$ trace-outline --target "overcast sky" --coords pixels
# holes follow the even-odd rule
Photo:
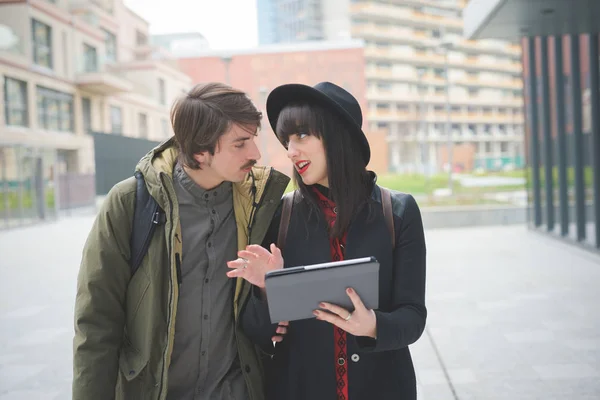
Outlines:
[[[126,5],[149,22],[151,34],[191,32],[198,32],[204,35],[213,49],[235,49],[252,47],[257,45],[257,29],[256,0],[124,0]]]

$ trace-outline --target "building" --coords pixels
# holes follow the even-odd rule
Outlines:
[[[397,172],[420,172],[441,171],[451,163],[455,170],[483,169],[492,170],[523,167],[523,115],[522,111],[521,52],[518,42],[491,40],[473,41],[462,37],[463,25],[460,14],[465,1],[459,0],[442,1],[424,0],[325,0],[301,1],[271,0],[278,21],[280,41],[303,41],[314,31],[321,33],[311,38],[331,39],[350,36],[365,41],[365,70],[367,85],[367,99],[370,130],[388,130],[390,169]],[[284,22],[299,16],[311,19],[310,25],[300,18],[281,33]]]
[[[100,165],[105,170],[117,167],[119,159],[94,151],[97,138],[106,135],[122,136],[124,141],[135,137],[143,146],[170,137],[169,106],[174,98],[190,86],[191,80],[178,69],[177,65],[166,53],[148,44],[148,23],[123,5],[122,0],[21,0],[0,1],[0,62],[1,96],[4,106],[0,112],[0,228],[53,217],[58,210],[91,203],[96,195]],[[114,146],[113,154],[133,147]],[[126,173],[131,174],[133,166],[126,164]]]
[[[201,33],[177,33],[175,34],[167,34],[153,35],[150,37],[150,41],[153,45],[158,46],[168,51],[168,53],[174,57],[192,57],[201,54],[210,47],[207,39]]]
[[[476,39],[483,38],[521,39],[523,47],[523,76],[525,89],[527,165],[529,213],[529,223],[531,227],[570,242],[600,250],[600,82],[599,35],[600,3],[596,1],[574,0],[567,2],[554,1],[534,3],[523,0],[499,0],[493,1],[471,0],[464,11],[465,36]],[[551,175],[555,179],[545,179]]]
[[[285,151],[272,132],[266,118],[265,104],[268,93],[277,86],[287,83],[301,83],[313,85],[321,81],[334,81],[357,97],[363,110],[367,110],[364,49],[361,41],[345,42],[311,42],[288,45],[263,46],[259,48],[233,52],[211,51],[200,57],[184,58],[179,60],[180,66],[192,79],[194,83],[213,81],[225,82],[246,92],[263,112],[264,116],[262,132],[258,135],[262,155],[261,164],[271,165],[291,176],[292,166],[287,157]],[[368,129],[370,125],[366,114],[362,125],[370,142],[373,154],[369,168],[379,173],[388,171],[387,146],[385,141],[386,131]]]
[[[349,0],[257,0],[257,11],[259,34],[259,44],[263,45],[279,43],[293,43],[305,41],[317,41],[321,40],[330,41],[344,40],[350,38]]]
[[[267,45],[277,43],[276,18],[274,5],[272,0],[257,0],[258,34],[258,41],[260,45]]]

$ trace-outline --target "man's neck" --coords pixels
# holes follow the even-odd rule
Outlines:
[[[192,169],[185,166],[183,168],[191,180],[200,187],[205,190],[209,190],[213,189],[223,183],[223,180],[215,176],[212,171],[208,171],[200,169]]]

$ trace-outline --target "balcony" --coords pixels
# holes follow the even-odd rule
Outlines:
[[[106,64],[98,68],[94,65],[89,65],[88,65],[80,69],[80,71],[76,74],[75,83],[79,88],[84,90],[102,95],[111,95],[119,93],[132,91],[134,87],[132,83],[127,79],[125,75],[116,69]]]
[[[363,17],[371,17],[375,19],[386,21],[402,21],[414,26],[425,26],[435,28],[445,26],[462,29],[462,20],[427,14],[405,8],[375,4],[368,2],[359,2],[351,5],[351,14]]]

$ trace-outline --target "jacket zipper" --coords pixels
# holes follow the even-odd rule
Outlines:
[[[161,375],[159,391],[159,399],[163,397],[162,394],[164,387],[165,376],[168,370],[167,361],[170,345],[170,336],[173,322],[172,317],[173,313],[174,289],[174,285],[170,266],[169,282],[170,286],[169,303],[169,312],[167,320],[168,321],[167,332],[167,338],[166,345],[163,356],[163,369]],[[169,203],[170,209],[169,211],[171,224],[171,228],[169,232],[169,239],[173,233],[174,226],[173,221],[173,203],[169,195],[167,196]],[[168,191],[162,175],[161,173],[160,178],[164,188]],[[172,253],[173,249],[173,244],[171,244],[169,253]],[[166,392],[164,397],[166,398]]]

